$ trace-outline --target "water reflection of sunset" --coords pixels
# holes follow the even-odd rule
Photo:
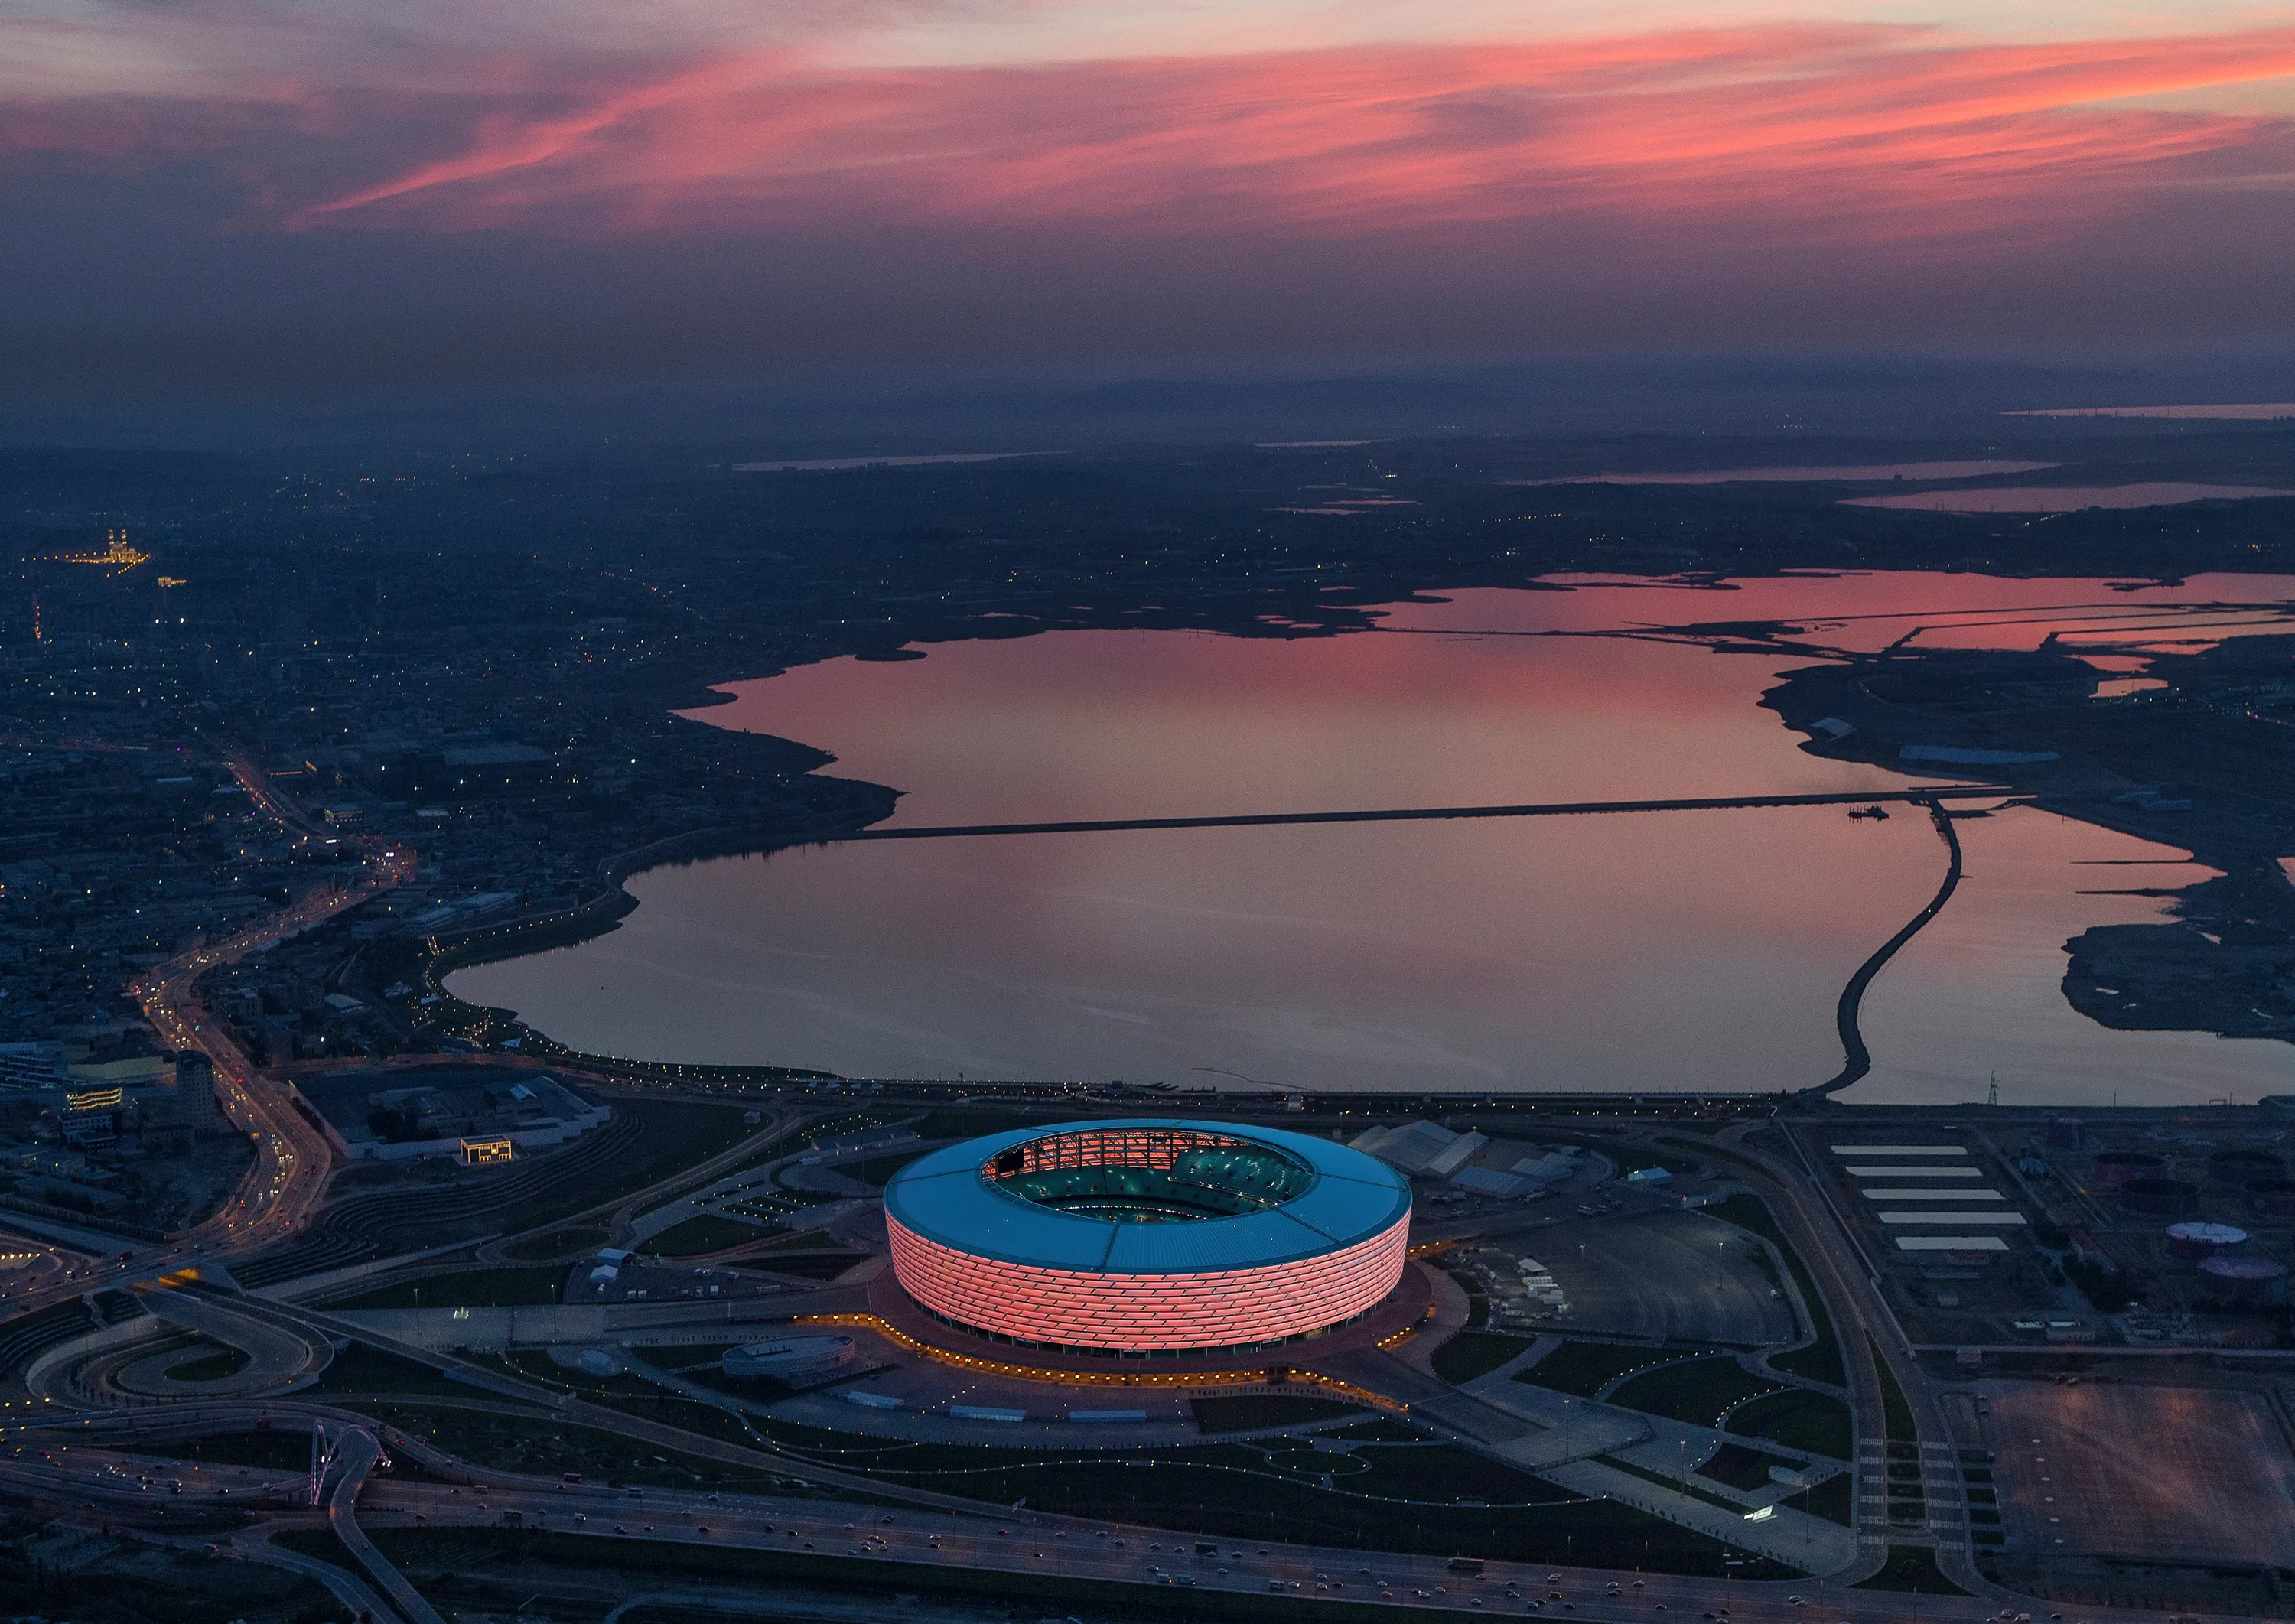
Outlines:
[[[632,885],[643,905],[612,934],[566,951],[461,973],[456,992],[518,1009],[564,1041],[611,1052],[819,1065],[858,1074],[1202,1081],[1204,1066],[1303,1087],[1764,1089],[1820,1082],[1839,1065],[1832,1007],[1848,974],[1932,893],[1943,860],[1924,817],[1854,821],[1828,808],[1436,824],[1193,830],[838,845],[649,872]],[[1544,632],[1798,616],[1812,641],[1881,648],[1916,624],[1970,646],[2034,647],[2051,629],[2168,618],[2176,605],[2266,599],[2289,583],[2255,580],[2114,592],[2100,583],[1930,576],[1785,577],[1719,590],[1649,583],[1570,592],[1458,593],[1449,601],[1393,606],[1385,632],[1297,641],[1099,631],[932,646],[920,662],[831,662],[747,685],[709,721],[765,729],[837,751],[836,771],[904,788],[902,824],[1851,788],[1913,781],[1877,768],[1813,758],[1758,698],[1792,657],[1713,654],[1695,644]],[[2157,918],[2156,900],[2119,894],[2088,865],[2172,853],[2035,812],[1964,823],[1969,872],[1951,907],[1876,983],[1866,1025],[1877,1065],[1860,1098],[1972,1098],[1992,1069],[2029,1098],[2088,1099],[2140,1072],[2154,1097],[2263,1092],[2279,1050],[2182,1034],[2106,1032],[2062,1002],[2063,940],[2088,925]]]

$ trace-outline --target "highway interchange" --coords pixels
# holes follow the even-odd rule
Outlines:
[[[281,913],[157,967],[136,989],[155,1027],[176,1047],[203,1049],[215,1062],[220,1105],[257,1145],[254,1168],[218,1213],[184,1236],[78,1261],[53,1252],[12,1282],[7,1307],[20,1316],[113,1285],[132,1285],[162,1320],[251,1351],[258,1368],[311,1373],[351,1338],[457,1376],[469,1391],[453,1405],[531,1420],[537,1411],[692,1457],[795,1476],[862,1501],[649,1489],[641,1492],[488,1471],[353,1412],[279,1394],[256,1403],[190,1399],[122,1412],[170,1394],[159,1359],[135,1359],[132,1338],[96,1382],[70,1359],[34,1363],[26,1396],[0,1409],[0,1489],[54,1516],[223,1549],[310,1575],[379,1624],[442,1624],[440,1617],[368,1537],[375,1530],[526,1527],[583,1538],[801,1556],[854,1579],[981,1571],[1107,1584],[1111,1598],[1146,1587],[1451,1611],[1566,1615],[1604,1624],[1691,1618],[1748,1624],[1911,1620],[1967,1624],[2033,1609],[1982,1580],[1949,1539],[1936,1555],[1970,1596],[1918,1595],[1809,1580],[1762,1583],[1491,1563],[1464,1572],[1444,1559],[1205,1536],[1029,1511],[1009,1511],[698,1434],[504,1375],[501,1367],[396,1342],[306,1306],[232,1293],[228,1280],[201,1281],[200,1268],[249,1256],[306,1227],[323,1200],[334,1158],[327,1138],[200,1008],[198,975],[402,884],[413,874],[414,853],[366,842],[355,884],[316,889]],[[1843,1323],[1891,1324],[1872,1283],[1797,1170],[1762,1155],[1733,1129],[1716,1140],[1761,1176],[1774,1211]],[[161,1460],[169,1443],[202,1433],[244,1432],[257,1424],[329,1427],[333,1453],[317,1494],[301,1475]],[[706,1183],[802,1118],[787,1106],[769,1109],[753,1136],[655,1186],[595,1209],[617,1220]],[[251,761],[233,764],[249,795],[299,841],[337,840],[268,788]],[[1867,1349],[1845,1337],[1860,1437],[1882,1437],[1883,1421]],[[274,1531],[331,1526],[357,1571],[274,1545]],[[385,1450],[421,1459],[433,1482],[377,1474]],[[1918,1403],[1929,1403],[1916,1365],[1891,1361]],[[184,1528],[201,1516],[241,1520],[255,1521],[215,1533]],[[1870,1567],[1888,1530],[1867,1525]]]
[[[1816,1624],[1821,1620],[1934,1620],[1980,1624],[2002,1610],[1986,1600],[1848,1589],[1815,1580],[1752,1584],[1489,1561],[1469,1575],[1441,1558],[1197,1535],[1098,1520],[1005,1512],[945,1513],[843,1501],[654,1489],[625,1489],[491,1472],[461,1486],[366,1477],[373,1439],[356,1432],[327,1499],[326,1517],[354,1551],[389,1571],[360,1530],[525,1527],[592,1538],[813,1556],[873,1568],[937,1569],[1456,1611],[1572,1616],[1597,1624],[1649,1624],[1653,1619],[1726,1612],[1735,1624]],[[257,1469],[167,1465],[109,1449],[85,1446],[0,1457],[0,1484],[32,1500],[127,1516],[162,1509],[179,1519],[244,1506],[250,1499],[304,1499],[306,1479]],[[397,1581],[379,1583],[412,1624],[421,1618]],[[313,1515],[287,1511],[287,1526],[309,1526]]]

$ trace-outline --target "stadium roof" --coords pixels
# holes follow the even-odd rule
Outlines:
[[[885,1191],[886,1212],[913,1234],[975,1255],[1038,1267],[1115,1273],[1187,1273],[1251,1269],[1343,1250],[1383,1234],[1409,1212],[1409,1184],[1393,1170],[1345,1146],[1278,1130],[1201,1120],[1116,1119],[1044,1125],[982,1137],[927,1155],[898,1172]],[[1305,1192],[1279,1206],[1246,1214],[1175,1222],[1123,1222],[1031,1203],[999,1189],[983,1176],[983,1167],[1010,1147],[1071,1133],[1114,1129],[1183,1129],[1270,1147],[1306,1164],[1314,1179]]]

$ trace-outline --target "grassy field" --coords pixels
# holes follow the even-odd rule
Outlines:
[[[771,1231],[763,1227],[712,1214],[702,1214],[687,1219],[649,1238],[637,1249],[664,1258],[697,1256],[727,1249],[764,1238]]]
[[[1048,1124],[1052,1119],[1041,1113],[992,1110],[976,1111],[945,1109],[930,1112],[923,1119],[911,1124],[921,1139],[961,1138],[984,1136],[1013,1130]]]
[[[1931,1547],[1890,1546],[1886,1563],[1879,1572],[1853,1587],[1924,1595],[1964,1595],[1970,1594],[1943,1575],[1937,1566],[1934,1551]]]
[[[1454,1385],[1472,1380],[1498,1368],[1532,1346],[1535,1339],[1478,1331],[1461,1331],[1436,1348],[1430,1362],[1437,1377]]]
[[[1298,1425],[1312,1422],[1360,1417],[1366,1414],[1361,1407],[1344,1401],[1308,1395],[1270,1394],[1203,1397],[1189,1401],[1199,1431],[1215,1434]]]
[[[1572,1134],[1569,1141],[1581,1145],[1592,1153],[1605,1156],[1615,1165],[1621,1178],[1629,1171],[1661,1166],[1678,1178],[1702,1171],[1702,1157],[1708,1147],[1695,1147],[1696,1155],[1683,1155],[1678,1152]]]
[[[582,1181],[564,1190],[554,1190],[519,1215],[529,1228],[634,1193],[729,1149],[758,1130],[744,1123],[742,1106],[646,1099],[616,1101],[615,1109],[637,1117],[644,1134],[618,1171],[594,1182]]]
[[[1491,1506],[1571,1504],[1582,1497],[1453,1445],[1422,1443],[1376,1447],[1360,1452],[1371,1468],[1366,1474],[1344,1480],[1340,1486],[1353,1491],[1409,1499],[1459,1503],[1480,1501]]]
[[[1855,1473],[1851,1471],[1840,1473],[1815,1488],[1795,1495],[1778,1503],[1785,1506],[1811,1514],[1846,1527],[1854,1528]]]
[[[1651,1483],[1692,1498],[1719,1508],[1739,1513],[1744,1509],[1740,1503],[1691,1483],[1636,1464],[1616,1456],[1605,1455],[1595,1457],[1600,1464]]]
[[[831,1280],[856,1264],[865,1261],[871,1254],[855,1251],[832,1250],[791,1255],[778,1255],[768,1261],[762,1258],[748,1261],[755,1267],[767,1268],[775,1272],[816,1280]]]
[[[1561,1343],[1528,1369],[1516,1374],[1514,1380],[1583,1397],[1591,1397],[1621,1376],[1678,1361],[1692,1353],[1689,1350],[1572,1341]]]
[[[478,1391],[467,1383],[453,1381],[432,1367],[355,1342],[336,1353],[317,1383],[304,1391],[312,1395],[429,1394],[475,1397]]]
[[[1913,1413],[1903,1391],[1877,1343],[1867,1333],[1867,1342],[1876,1374],[1883,1410],[1887,1440],[1893,1443],[1917,1444],[1918,1432]]]
[[[424,1593],[450,1612],[515,1613],[520,1602],[563,1574],[615,1574],[633,1592],[696,1585],[747,1585],[766,1591],[795,1584],[842,1588],[882,1606],[890,1589],[922,1598],[928,1612],[935,1602],[988,1603],[1019,1618],[1075,1616],[1167,1624],[1372,1624],[1393,1616],[1393,1607],[1179,1587],[1157,1587],[873,1560],[860,1567],[840,1552],[754,1551],[594,1538],[524,1530],[376,1530],[376,1542],[396,1565],[418,1577]],[[699,1616],[667,1608],[645,1607],[628,1615],[647,1624]]]
[[[1461,1269],[1450,1269],[1446,1271],[1466,1293],[1468,1304],[1467,1330],[1478,1330],[1487,1325],[1489,1318],[1489,1302],[1481,1280],[1470,1271]]]
[[[1799,1463],[1743,1445],[1725,1442],[1709,1459],[1696,1468],[1698,1474],[1748,1493],[1769,1487],[1774,1481],[1769,1473],[1772,1467],[1796,1468]]]
[[[331,1299],[319,1306],[331,1310],[378,1309],[534,1306],[556,1304],[568,1273],[567,1266],[551,1265],[476,1269],[403,1282],[345,1297]]]
[[[1725,1569],[1727,1546],[1613,1501],[1568,1499],[1502,1505],[1409,1505],[1360,1497],[1384,1494],[1382,1473],[1343,1478],[1336,1490],[1174,1460],[1159,1460],[1155,1465],[1126,1468],[1119,1463],[1009,1471],[933,1482],[936,1488],[1007,1506],[1020,1498],[1071,1514],[1133,1521],[1175,1530],[1246,1539],[1281,1539],[1360,1549],[1564,1563],[1713,1575],[1784,1576],[1791,1570]],[[1454,1479],[1439,1468],[1432,1484],[1405,1473],[1394,1482],[1439,1489]]]
[[[272,1472],[299,1472],[308,1470],[311,1454],[311,1435],[306,1427],[287,1422],[274,1428],[255,1428],[241,1432],[223,1433],[148,1446],[130,1452],[217,1465],[236,1465]]]
[[[753,1489],[788,1493],[774,1485],[785,1481],[772,1473],[739,1467],[561,1420],[552,1415],[506,1416],[446,1406],[378,1403],[363,1407],[378,1418],[482,1467],[548,1474],[577,1470],[592,1480],[660,1486]]]
[[[1661,1367],[1629,1380],[1613,1391],[1608,1401],[1650,1414],[1710,1426],[1718,1425],[1731,1406],[1779,1390],[1774,1382],[1750,1375],[1733,1358],[1715,1357],[1694,1359]]]
[[[502,1249],[503,1254],[523,1261],[546,1260],[604,1246],[609,1238],[609,1231],[601,1226],[577,1226],[552,1230],[506,1245]]]
[[[1854,1417],[1848,1404],[1828,1395],[1804,1389],[1794,1389],[1755,1399],[1731,1413],[1725,1430],[1742,1436],[1764,1438],[1792,1448],[1839,1459],[1850,1458],[1854,1449]]]
[[[188,1351],[184,1361],[167,1367],[163,1374],[169,1379],[177,1382],[211,1382],[223,1380],[245,1368],[249,1362],[249,1355],[236,1347],[212,1345]]]
[[[1846,1367],[1832,1318],[1803,1259],[1785,1240],[1766,1204],[1755,1196],[1740,1194],[1706,1210],[1709,1213],[1757,1234],[1770,1242],[1785,1258],[1813,1321],[1814,1342],[1807,1348],[1769,1357],[1769,1367],[1781,1372],[1839,1387],[1847,1386]]]
[[[0,1570],[0,1617],[36,1620],[62,1618],[82,1624],[242,1624],[249,1619],[290,1624],[337,1620],[346,1615],[316,1579],[186,1547],[168,1549],[92,1530],[75,1535],[74,1560],[67,1566],[26,1548],[37,1524],[14,1527]],[[210,1522],[198,1524],[220,1533]]]
[[[1380,1416],[1341,1428],[1327,1431],[1324,1435],[1335,1440],[1352,1441],[1410,1443],[1425,1440],[1426,1433],[1389,1416]]]
[[[926,1153],[914,1147],[861,1162],[838,1164],[832,1171],[870,1185],[882,1186],[899,1170]]]

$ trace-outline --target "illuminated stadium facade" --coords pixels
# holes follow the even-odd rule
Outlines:
[[[1139,1354],[1259,1347],[1327,1329],[1366,1314],[1395,1289],[1406,1260],[1410,1198],[1407,1182],[1388,1167],[1344,1146],[1280,1130],[1198,1121],[1123,1120],[1017,1130],[976,1139],[919,1157],[892,1179],[884,1198],[894,1270],[902,1289],[926,1310],[959,1327],[1058,1349]]]

